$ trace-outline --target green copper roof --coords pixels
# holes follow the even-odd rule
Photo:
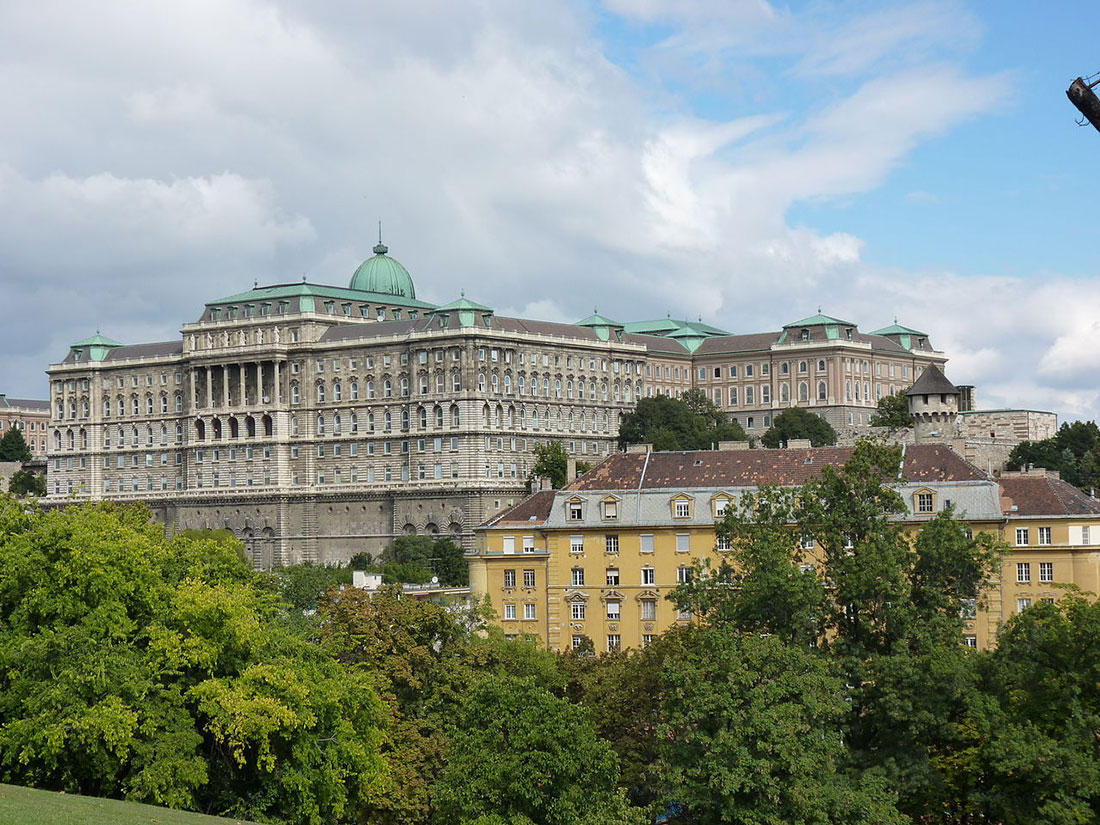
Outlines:
[[[207,302],[207,306],[254,303],[295,297],[306,298],[329,298],[364,303],[376,303],[428,310],[434,308],[433,304],[398,295],[302,282],[303,283],[285,284],[259,287],[214,301]]]
[[[869,334],[886,336],[893,335],[915,335],[927,337],[927,333],[900,325],[896,321],[891,325],[870,333]]]
[[[95,346],[114,347],[123,346],[120,342],[115,341],[97,332],[96,334],[72,345],[74,347]]]
[[[682,319],[666,318],[648,321],[629,322],[623,326],[627,332],[643,334],[667,335],[684,329],[707,336],[729,335],[731,333],[700,321],[689,321]]]
[[[405,267],[394,259],[387,256],[388,248],[380,242],[373,249],[375,255],[362,263],[356,270],[349,285],[351,289],[405,297],[415,299],[415,291],[412,279]]]
[[[826,325],[834,325],[850,327],[856,327],[857,325],[851,322],[822,314],[819,312],[818,314],[795,322],[784,325],[783,329],[788,329],[796,327],[804,327]]]
[[[617,327],[621,328],[625,325],[607,318],[601,315],[598,312],[574,324],[575,326],[588,327],[606,326],[611,327]]]
[[[460,298],[448,304],[436,308],[431,312],[436,313],[448,311],[467,310],[477,312],[494,312],[491,308],[469,300],[463,294]]]

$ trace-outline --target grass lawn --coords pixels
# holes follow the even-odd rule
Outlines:
[[[0,825],[149,825],[153,822],[157,825],[254,825],[241,820],[227,819],[177,811],[149,805],[30,789],[17,786],[0,784]]]

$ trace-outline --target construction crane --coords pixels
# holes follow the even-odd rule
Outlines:
[[[1100,132],[1100,101],[1092,88],[1100,83],[1100,72],[1088,77],[1087,79],[1079,77],[1074,80],[1066,92],[1068,98],[1084,117],[1077,124],[1083,126],[1086,120]]]

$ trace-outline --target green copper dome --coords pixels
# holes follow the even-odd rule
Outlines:
[[[415,299],[415,290],[411,276],[403,265],[385,254],[389,248],[380,242],[373,249],[375,255],[362,263],[356,270],[350,282],[350,289],[407,297]]]

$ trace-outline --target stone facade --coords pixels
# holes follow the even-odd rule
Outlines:
[[[50,419],[50,411],[49,402],[45,400],[21,399],[9,398],[0,392],[0,435],[8,429],[20,429],[32,454],[36,458],[44,457],[48,451],[48,435]]]
[[[702,389],[752,434],[764,431],[776,411],[800,403],[831,419],[866,428],[877,397],[912,382],[926,367],[946,360],[922,337],[912,341],[890,328],[865,336],[855,326],[820,314],[771,333],[732,336],[706,324],[671,320],[622,324],[597,315],[571,325],[504,317],[464,297],[442,307],[419,301],[406,270],[379,244],[346,288],[307,283],[266,286],[210,302],[176,341],[125,346],[98,333],[73,345],[64,360],[50,367],[49,501],[110,499],[148,502],[159,520],[176,528],[225,527],[244,539],[258,567],[301,561],[339,562],[360,551],[376,553],[400,534],[450,534],[470,546],[475,526],[525,497],[537,443],[562,441],[572,459],[594,463],[616,449],[619,419],[642,397]]]

